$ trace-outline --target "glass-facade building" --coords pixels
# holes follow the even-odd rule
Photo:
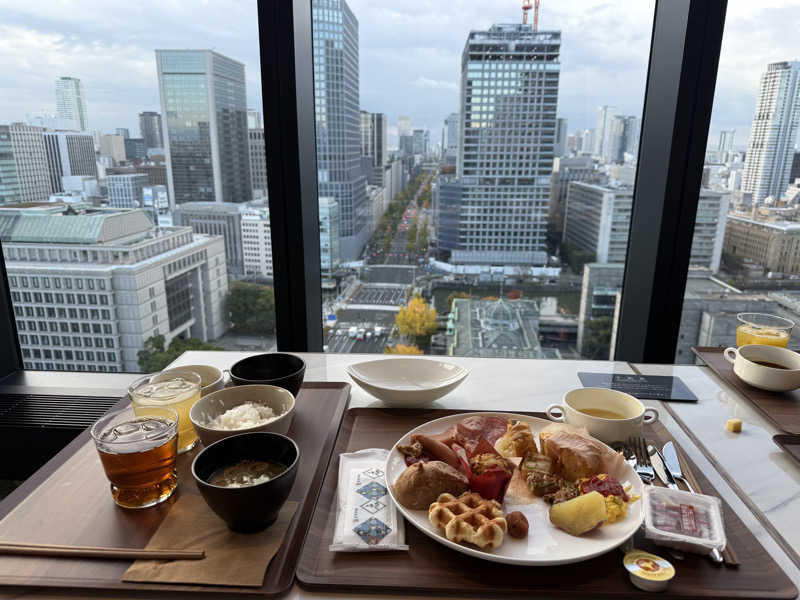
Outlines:
[[[248,150],[246,97],[244,65],[210,50],[156,50],[161,106],[166,128],[164,143],[166,150],[170,196],[175,204],[193,201],[244,202],[252,199]]]
[[[493,25],[488,31],[470,31],[462,55],[457,170],[459,181],[442,185],[442,197],[451,195],[446,185],[460,185],[462,194],[458,218],[458,240],[448,248],[451,262],[459,264],[511,264],[540,265],[546,263],[546,234],[550,186],[556,130],[556,119],[560,65],[560,31],[533,31],[532,25],[518,24]]]
[[[344,0],[312,0],[316,136],[319,198],[331,197],[337,202],[339,209],[340,252],[342,261],[358,259],[369,236],[370,208],[367,203],[366,190],[367,179],[361,170],[360,157],[361,150],[360,137],[358,21]]]

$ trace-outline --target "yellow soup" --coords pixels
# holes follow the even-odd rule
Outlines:
[[[578,408],[579,412],[592,416],[607,419],[627,419],[628,417],[616,412],[604,409],[598,408],[584,408],[579,410]]]

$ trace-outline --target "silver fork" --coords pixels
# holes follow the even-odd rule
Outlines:
[[[645,438],[641,437],[633,437],[628,439],[628,444],[634,451],[636,459],[636,465],[635,470],[644,483],[651,484],[654,478],[654,471],[647,451]]]

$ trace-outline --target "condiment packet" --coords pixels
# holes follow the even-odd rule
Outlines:
[[[336,522],[332,544],[328,547],[332,551],[353,552],[383,550],[408,550],[405,540],[405,530],[403,517],[399,515],[393,502],[389,496],[384,471],[389,451],[384,449],[367,449],[340,455],[337,496],[338,500]]]
[[[716,497],[647,485],[644,497],[645,521],[645,536],[657,544],[688,552],[707,554],[714,549],[721,551],[726,547],[726,538],[721,510],[721,501]]]

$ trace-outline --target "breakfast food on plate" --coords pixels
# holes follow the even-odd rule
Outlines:
[[[438,440],[428,436],[420,434],[416,434],[412,436],[412,442],[420,444],[423,451],[434,459],[445,463],[456,469],[460,468],[461,464],[459,459],[455,452],[450,447]]]
[[[276,414],[274,410],[270,407],[256,402],[247,402],[229,409],[210,421],[207,425],[209,428],[221,430],[235,430],[259,426],[272,422],[278,419],[283,413]]]
[[[558,503],[552,505],[549,512],[550,520],[555,526],[575,536],[580,536],[602,525],[605,521],[607,516],[605,497],[595,490],[567,501]]]
[[[429,510],[429,521],[435,526],[444,530],[447,539],[457,543],[464,541],[475,545],[482,549],[490,549],[499,547],[507,530],[507,523],[502,511],[500,503],[496,501],[483,499],[479,494],[472,492],[467,492],[462,494],[457,498],[451,494],[446,493],[439,496],[436,502],[431,504]]]
[[[469,489],[469,482],[466,476],[458,470],[440,461],[430,461],[426,462],[418,462],[406,468],[399,476],[393,487],[394,494],[399,502],[404,506],[410,509],[417,510],[427,509],[443,493],[461,494]]]
[[[615,452],[604,444],[583,431],[576,428],[566,429],[562,427],[556,429],[549,426],[540,432],[540,441],[543,453],[550,457],[553,462],[553,471],[571,481],[605,472],[615,472],[624,460],[621,454]]]
[[[508,420],[506,433],[495,443],[495,446],[502,455],[508,457],[522,457],[531,452],[537,452],[536,444],[529,424],[519,421],[514,421]]]
[[[526,537],[529,529],[529,524],[525,515],[518,511],[514,511],[506,515],[507,528],[509,536],[519,539]]]
[[[639,499],[637,495],[629,495],[627,490],[619,481],[607,474],[600,474],[591,478],[584,478],[577,483],[581,494],[586,494],[592,491],[596,491],[605,497],[607,517],[605,523],[613,523],[622,519],[627,515],[627,508],[629,504]]]

